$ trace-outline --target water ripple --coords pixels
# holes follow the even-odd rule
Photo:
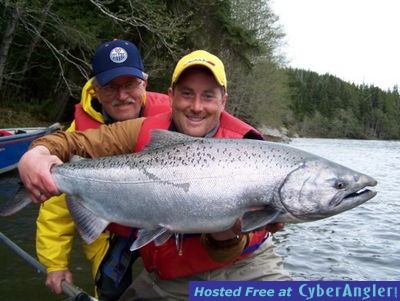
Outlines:
[[[379,193],[374,199],[358,207],[339,215],[315,222],[295,225],[286,225],[285,230],[274,235],[278,248],[278,253],[284,257],[285,267],[292,275],[295,280],[398,280],[400,275],[398,268],[400,264],[400,167],[400,142],[394,141],[373,141],[322,139],[294,139],[291,146],[308,151],[367,174],[378,180],[378,184],[374,189]]]

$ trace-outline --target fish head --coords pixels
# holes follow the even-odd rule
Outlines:
[[[332,216],[353,208],[367,201],[375,196],[376,192],[370,190],[366,187],[377,185],[377,181],[371,177],[330,161],[322,158],[318,158],[310,161],[305,161],[287,176],[283,184],[280,188],[279,196],[281,204],[284,207],[285,215],[284,219],[293,222],[304,222],[322,219],[327,217]]]

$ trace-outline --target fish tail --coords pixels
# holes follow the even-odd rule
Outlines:
[[[31,200],[27,191],[21,183],[19,188],[17,192],[14,197],[10,199],[0,206],[0,216],[8,216],[13,214],[19,211],[31,203]]]

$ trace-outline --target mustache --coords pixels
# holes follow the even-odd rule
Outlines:
[[[111,104],[113,107],[127,104],[135,104],[136,102],[134,98],[130,97],[128,97],[128,98],[124,100],[114,99]]]

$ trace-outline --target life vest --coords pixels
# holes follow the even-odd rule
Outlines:
[[[187,276],[223,267],[234,262],[244,259],[253,253],[267,238],[269,233],[265,230],[254,232],[248,247],[243,252],[240,256],[231,262],[219,263],[210,258],[206,250],[200,242],[200,234],[183,235],[182,247],[183,255],[178,253],[175,238],[170,239],[163,245],[156,247],[153,241],[139,250],[141,254],[145,268],[149,272],[156,271],[161,279],[168,279]],[[258,133],[255,129],[231,115],[223,111],[220,120],[220,126],[213,138],[242,138],[248,132],[252,130]],[[171,123],[171,113],[165,113],[155,117],[147,118],[143,123],[135,149],[135,151],[140,151],[150,142],[150,134],[152,129],[168,129]]]
[[[141,113],[141,117],[147,117],[156,115],[162,113],[171,111],[171,108],[169,100],[169,96],[165,94],[154,92],[146,92],[146,96],[144,102],[143,100],[144,105]]]
[[[90,81],[85,86],[82,93],[82,97],[85,101],[82,107],[81,103],[75,105],[75,112],[74,116],[75,124],[75,129],[80,131],[97,128],[104,123],[104,121],[99,112],[95,111],[91,105],[91,101],[95,95]],[[146,117],[156,115],[163,112],[167,112],[171,110],[168,95],[159,93],[146,91],[144,103],[145,104],[141,112],[141,116]],[[132,228],[114,223],[110,223],[106,229],[111,232],[119,235],[120,236],[127,237],[131,236]]]

